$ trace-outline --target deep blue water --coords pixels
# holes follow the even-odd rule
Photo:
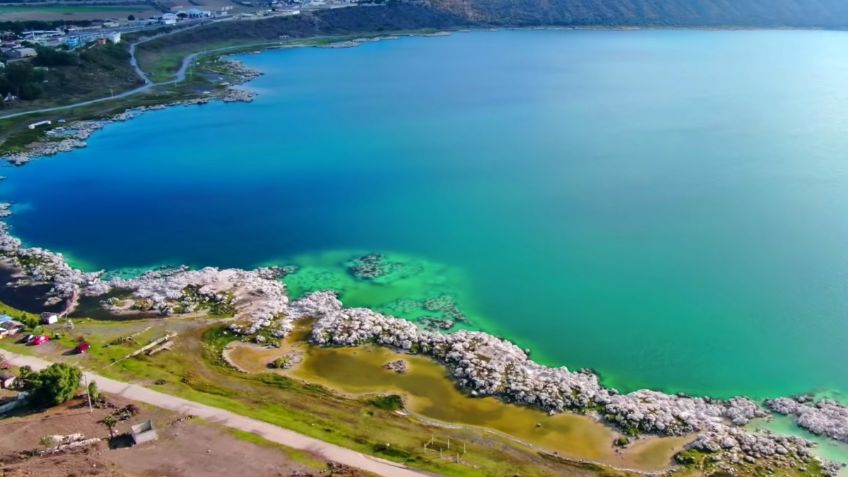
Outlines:
[[[544,362],[599,369],[607,383],[626,389],[647,386],[698,393],[772,395],[823,389],[848,390],[848,368],[844,364],[848,325],[848,34],[839,32],[578,31],[479,32],[373,43],[354,49],[290,49],[241,58],[267,74],[250,85],[261,93],[253,104],[216,104],[151,112],[135,120],[110,126],[90,139],[88,148],[3,171],[0,198],[17,202],[13,231],[28,243],[65,252],[88,269],[175,264],[238,266],[304,261],[326,252],[362,250],[390,251],[446,265],[462,277],[461,303],[479,327],[516,339]],[[365,305],[388,292],[378,287],[351,297],[352,304]]]

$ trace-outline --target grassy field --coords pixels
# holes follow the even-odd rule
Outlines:
[[[158,10],[154,9],[150,4],[135,4],[133,5],[34,5],[30,6],[18,5],[0,5],[0,21],[16,21],[37,20],[41,21],[64,20],[88,20],[125,19],[131,14],[139,18],[144,18],[160,14]]]
[[[635,477],[639,474],[597,465],[566,460],[498,434],[471,427],[450,427],[395,411],[397,406],[385,406],[379,395],[355,396],[341,395],[325,387],[272,373],[244,374],[229,367],[220,355],[223,348],[237,337],[227,332],[220,319],[185,319],[171,318],[120,322],[77,320],[73,332],[56,325],[57,338],[48,345],[32,348],[6,340],[0,341],[0,347],[17,352],[37,355],[46,359],[72,362],[113,378],[140,383],[157,390],[261,420],[346,447],[442,475],[457,476],[574,476]],[[155,355],[125,359],[133,351],[168,332],[179,332],[174,349]],[[689,452],[691,464],[674,468],[668,475],[683,477],[712,474],[714,464],[703,455]],[[66,351],[73,348],[80,335],[93,345],[90,354],[67,356]],[[765,476],[765,469],[754,466],[739,466],[737,474],[741,477]],[[819,469],[811,467],[805,475],[820,476]],[[793,470],[780,474],[789,477],[801,475]],[[0,307],[14,317],[21,312]],[[447,452],[447,442],[453,443],[453,451]],[[423,447],[426,442],[436,442],[435,446]],[[244,439],[256,439],[243,434]],[[457,452],[461,445],[464,453]]]

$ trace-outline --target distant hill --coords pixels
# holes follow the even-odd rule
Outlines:
[[[603,26],[651,25],[660,26],[704,26],[827,27],[832,28],[848,26],[848,0],[421,0],[431,7],[458,15],[472,22],[499,25],[570,25]]]
[[[443,30],[492,26],[589,26],[606,27],[653,26],[848,28],[848,0],[361,0],[366,3],[381,5],[319,10],[294,16],[276,17],[254,21],[220,22],[182,32],[146,43],[139,48],[140,56],[177,48],[182,54],[200,49],[211,41],[251,41],[353,35],[372,33],[423,30]]]

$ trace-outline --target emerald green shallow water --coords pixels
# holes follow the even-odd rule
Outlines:
[[[16,201],[13,231],[28,243],[63,251],[84,268],[127,268],[179,263],[247,267],[270,263],[302,266],[287,282],[295,295],[322,288],[337,288],[348,305],[370,306],[413,319],[445,313],[427,308],[428,299],[453,304],[468,318],[460,327],[483,329],[516,341],[545,363],[598,369],[606,383],[627,390],[643,387],[723,396],[743,393],[760,397],[821,390],[848,390],[845,344],[848,339],[848,146],[848,34],[839,32],[727,32],[681,31],[599,32],[540,31],[472,33],[374,43],[347,50],[304,49],[269,52],[243,59],[267,74],[250,85],[261,93],[254,104],[219,104],[152,112],[94,135],[88,148],[1,172],[0,199]],[[343,264],[354,255],[377,250],[403,266],[391,278],[374,282],[354,279]]]

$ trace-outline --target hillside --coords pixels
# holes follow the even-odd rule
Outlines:
[[[454,13],[474,22],[498,25],[572,25],[605,26],[649,25],[662,26],[718,26],[805,27],[848,27],[848,3],[843,0],[423,0],[429,5],[438,10]]]
[[[848,2],[841,0],[389,0],[382,5],[326,10],[289,17],[278,17],[250,22],[224,22],[174,35],[167,40],[147,44],[144,49],[170,48],[177,44],[183,45],[235,41],[275,40],[282,37],[298,38],[427,29],[448,29],[479,26],[591,26],[606,27],[631,26],[771,27],[832,28],[848,27]]]

